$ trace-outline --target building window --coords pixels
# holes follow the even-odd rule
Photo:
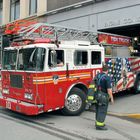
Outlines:
[[[29,15],[33,15],[33,14],[37,13],[37,0],[30,0],[29,13]]]
[[[49,11],[57,9],[66,7],[77,3],[85,1],[86,0],[47,0],[47,10]]]
[[[15,21],[13,20],[19,19],[20,15],[20,0],[11,0],[10,3],[10,21]]]
[[[0,1],[0,26],[2,23],[2,5],[3,5],[2,1]]]

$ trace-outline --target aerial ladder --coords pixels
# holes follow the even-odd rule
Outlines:
[[[6,27],[5,32],[4,34],[8,36],[11,40],[16,42],[26,40],[31,40],[44,39],[48,39],[52,41],[56,41],[67,40],[79,40],[88,41],[92,43],[93,44],[98,44],[97,39],[97,33],[91,32],[93,31],[88,31],[71,28],[69,28],[61,26],[45,23],[41,23],[27,24],[26,26],[18,23],[14,23],[16,24],[8,24]]]

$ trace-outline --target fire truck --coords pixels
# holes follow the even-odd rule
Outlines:
[[[8,35],[11,41],[11,45],[4,48],[3,53],[3,60],[1,73],[2,75],[2,93],[0,97],[0,106],[7,108],[14,111],[22,113],[28,115],[36,115],[40,113],[53,111],[56,110],[61,109],[64,114],[69,115],[77,115],[84,111],[87,91],[89,83],[96,74],[101,71],[104,60],[104,48],[98,44],[92,46],[92,44],[96,37],[94,33],[75,29],[71,29],[59,26],[51,25],[43,23],[37,23],[26,27],[14,28],[12,27],[14,30],[9,30],[10,25],[5,31]]]
[[[13,24],[12,27],[9,24],[4,34],[7,34],[11,41],[10,46],[4,48],[3,53],[3,60],[1,73],[2,77],[2,92],[0,96],[0,106],[18,112],[28,115],[36,115],[44,112],[48,112],[56,110],[61,109],[64,114],[69,115],[78,115],[83,112],[86,102],[85,102],[89,84],[94,77],[97,73],[102,71],[102,65],[106,62],[109,67],[109,73],[112,78],[113,90],[114,93],[134,87],[138,90],[139,88],[139,58],[134,58],[122,57],[124,58],[110,56],[105,58],[105,53],[107,50],[107,46],[103,47],[102,45],[97,42],[97,34],[89,31],[85,31],[58,26],[53,25],[44,23],[38,23],[27,26],[20,26],[16,23],[16,29]],[[136,69],[134,64],[138,65]]]

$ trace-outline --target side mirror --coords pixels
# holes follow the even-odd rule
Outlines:
[[[51,64],[54,68],[55,67],[57,66],[57,54],[55,50],[52,50],[50,54],[51,58],[50,57]]]

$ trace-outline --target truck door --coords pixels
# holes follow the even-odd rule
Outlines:
[[[94,78],[96,74],[100,72],[102,67],[102,63],[104,62],[104,54],[102,50],[91,50],[91,69],[93,69],[92,72],[93,79]]]
[[[64,94],[65,96],[64,92],[65,86],[64,82],[66,81],[66,66],[64,58],[64,50],[59,50],[61,49],[57,50],[58,49],[54,50],[50,50],[52,49],[49,50],[48,59],[49,72],[50,80],[51,78],[50,86],[48,87],[50,92],[47,94],[49,94],[48,96],[49,98],[49,102],[52,107],[53,108],[61,106],[65,105],[64,104]]]

